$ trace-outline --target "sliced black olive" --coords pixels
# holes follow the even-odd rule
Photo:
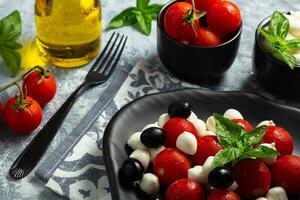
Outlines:
[[[150,127],[142,132],[140,138],[141,142],[146,146],[150,148],[153,148],[158,147],[162,145],[164,141],[164,134],[163,129],[156,127]]]
[[[168,108],[168,113],[171,118],[178,117],[184,118],[188,118],[190,116],[191,112],[191,107],[189,103],[181,101],[176,101],[172,103],[171,103]]]
[[[208,180],[209,184],[216,188],[221,189],[225,189],[232,185],[234,181],[234,178],[230,169],[231,168],[223,167],[218,167],[216,168],[210,172],[208,176]]]
[[[141,179],[143,175],[144,169],[143,165],[137,160],[136,159],[128,158],[123,164],[120,170],[120,174],[123,179],[133,182]]]

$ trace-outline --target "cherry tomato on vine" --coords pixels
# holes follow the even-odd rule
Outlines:
[[[5,106],[3,115],[6,123],[10,128],[18,133],[23,134],[25,134],[30,132],[37,128],[41,122],[42,118],[42,110],[40,106],[37,101],[28,96],[16,96],[9,99]]]
[[[50,72],[50,71],[44,68],[40,67],[36,67],[30,72],[25,77],[25,78],[23,82],[22,89],[25,94],[35,99],[41,106],[45,106],[46,104],[52,100],[56,93],[56,82],[54,77]]]
[[[192,43],[193,45],[200,46],[207,46],[205,47],[212,46],[216,46],[221,44],[222,42],[219,36],[211,31],[209,29],[200,27],[197,31],[197,37]]]

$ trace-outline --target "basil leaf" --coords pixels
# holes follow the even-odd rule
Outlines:
[[[240,126],[228,119],[218,114],[214,114],[214,118],[216,122],[216,133],[219,141],[223,148],[234,147],[241,147],[239,139],[246,131]]]
[[[272,48],[273,53],[276,58],[281,61],[285,63],[293,70],[296,64],[296,58],[292,55],[287,52],[286,51],[275,48]]]
[[[273,42],[275,40],[271,32],[263,28],[259,28],[258,30],[260,34],[261,33],[269,42]]]
[[[136,18],[138,22],[138,26],[141,32],[143,32],[146,36],[150,35],[151,31],[152,19],[150,16],[145,15],[142,13],[138,14],[136,14]]]
[[[150,0],[137,0],[136,3],[136,7],[140,9],[143,9],[144,8],[149,4]]]
[[[240,149],[236,148],[227,148],[222,150],[216,154],[214,159],[213,161],[213,165],[216,167],[218,167],[226,165],[228,163],[237,159],[242,155],[242,151]]]
[[[250,132],[246,133],[242,136],[240,140],[242,141],[244,148],[247,148],[252,146],[261,142],[263,137],[266,130],[266,126],[262,126],[255,129]]]
[[[269,29],[273,36],[277,36],[283,39],[287,36],[289,28],[289,22],[287,18],[281,13],[277,11],[275,11],[272,16],[269,26]]]
[[[275,150],[272,148],[262,145],[261,145],[256,148],[252,150],[244,152],[241,158],[244,159],[253,157],[257,158],[261,158],[274,157],[279,155],[279,153]]]
[[[293,39],[291,40],[286,40],[285,43],[285,48],[288,49],[299,49],[300,47],[300,40],[298,39]]]
[[[21,57],[20,53],[16,51],[13,49],[2,46],[0,46],[0,54],[2,57],[6,65],[14,76],[19,70],[21,62]]]
[[[121,27],[133,25],[137,23],[137,20],[135,15],[134,12],[137,9],[133,7],[131,7],[126,9],[113,18],[109,23],[109,28],[119,28]]]
[[[157,18],[158,13],[162,7],[162,5],[160,4],[152,4],[148,6],[146,10],[145,8],[145,11],[144,11],[146,15],[147,15],[154,20]]]

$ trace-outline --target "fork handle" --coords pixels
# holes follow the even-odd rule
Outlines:
[[[85,83],[83,83],[73,92],[57,111],[41,130],[38,133],[30,143],[14,162],[10,169],[10,171],[16,168],[20,168],[24,170],[24,175],[23,177],[30,173],[34,168],[44,153],[47,149],[57,132],[64,119],[77,98],[88,89],[89,85]]]

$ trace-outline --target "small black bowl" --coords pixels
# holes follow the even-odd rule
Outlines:
[[[262,35],[258,31],[258,27],[267,27],[271,19],[271,15],[262,21],[258,26],[256,30],[255,39],[255,43],[253,51],[252,60],[253,70],[256,77],[260,85],[272,93],[279,96],[283,97],[287,99],[300,99],[299,85],[300,87],[300,65],[295,66],[294,70],[290,69],[288,65],[280,61],[271,55],[264,46],[263,43],[264,39]]]
[[[157,47],[159,56],[162,62],[168,70],[180,78],[193,82],[199,83],[204,82],[208,80],[219,78],[229,69],[233,62],[237,54],[239,46],[242,29],[242,23],[239,29],[235,32],[229,40],[217,46],[209,47],[203,47],[188,45],[184,44],[173,39],[165,32],[164,27],[164,16],[166,11],[170,5],[174,3],[180,1],[177,0],[166,3],[160,11],[158,15],[157,24]]]

